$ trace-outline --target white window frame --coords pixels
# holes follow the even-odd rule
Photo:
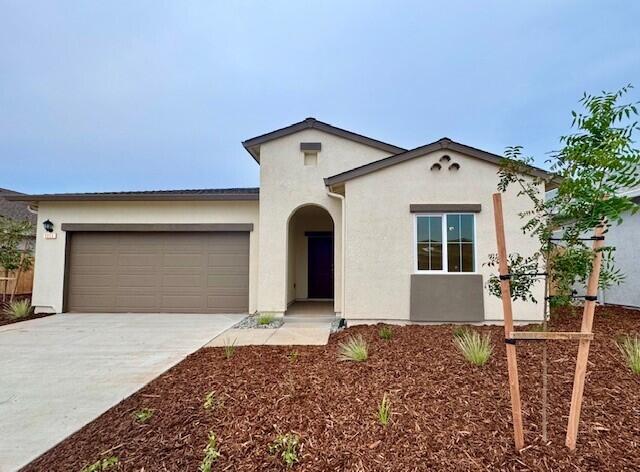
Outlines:
[[[415,274],[447,274],[456,275],[477,274],[477,219],[475,213],[465,212],[457,212],[453,211],[444,213],[417,213],[413,214],[413,269]],[[471,215],[473,218],[473,270],[469,272],[448,272],[448,259],[447,224],[446,226],[447,215]],[[442,243],[443,247],[442,251],[443,257],[442,270],[432,270],[418,269],[418,257],[417,253],[418,243],[418,218],[421,217],[440,217],[442,225]]]

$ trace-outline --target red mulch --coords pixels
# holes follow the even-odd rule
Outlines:
[[[200,350],[26,467],[24,471],[77,471],[101,457],[116,455],[120,460],[119,471],[197,471],[210,430],[219,435],[221,455],[213,470],[238,471],[277,471],[285,467],[267,451],[278,432],[296,432],[302,440],[301,462],[293,469],[308,471],[539,470],[640,470],[640,378],[625,366],[613,340],[621,334],[640,331],[640,312],[610,307],[600,308],[596,320],[577,452],[569,453],[564,444],[577,345],[575,341],[549,341],[550,404],[549,445],[540,444],[541,343],[522,344],[518,351],[527,447],[520,455],[513,451],[511,419],[502,327],[478,328],[492,335],[495,349],[491,361],[482,369],[467,364],[452,344],[453,326],[417,326],[395,327],[392,341],[379,340],[376,326],[355,327],[333,336],[326,347],[239,347],[231,360],[225,360],[221,347]],[[337,343],[358,332],[369,341],[370,359],[363,363],[336,362]],[[376,423],[376,407],[385,392],[389,392],[393,412],[392,423],[385,429]],[[555,330],[577,330],[580,317],[565,311],[552,322]],[[212,411],[203,410],[203,396],[213,389],[223,400],[223,404]],[[155,412],[148,424],[138,425],[132,419],[133,411],[149,407]],[[293,349],[299,352],[298,360],[291,363],[287,356]]]
[[[15,319],[10,317],[4,310],[2,306],[3,304],[0,296],[0,326],[30,320],[44,317],[52,315],[50,313],[32,314],[28,316],[21,318]],[[13,300],[29,299],[31,295],[16,295]]]

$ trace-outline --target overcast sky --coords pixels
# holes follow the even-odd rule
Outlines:
[[[545,153],[558,147],[558,137],[569,130],[570,115],[583,91],[612,90],[630,82],[637,86],[633,98],[640,99],[640,2],[630,1],[352,1],[185,1],[0,1],[0,186],[28,193],[258,186],[258,166],[242,147],[240,141],[312,116],[331,124],[407,148],[445,137],[500,154],[506,146],[520,144],[544,166]]]

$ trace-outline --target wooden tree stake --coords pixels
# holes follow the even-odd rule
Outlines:
[[[516,350],[516,345],[507,343],[506,350],[513,421],[514,434],[514,438],[516,449],[521,450],[524,446],[523,424],[522,417]],[[505,275],[509,274],[505,237],[501,193],[495,193],[493,197],[494,214],[500,275]],[[512,305],[509,280],[505,279],[500,281],[504,318],[505,339],[509,338],[513,330],[513,322]]]
[[[590,338],[587,337],[579,341],[571,404],[566,437],[566,445],[569,449],[574,450],[576,446],[584,388],[590,344]],[[598,288],[600,271],[602,262],[602,251],[600,251],[604,244],[603,239],[596,239],[593,244],[593,250],[596,251],[594,258],[592,270],[588,282],[582,320],[581,333],[592,333],[593,321],[596,301],[588,298],[596,297]],[[603,236],[604,231],[604,227],[601,226],[596,228],[595,233],[596,238]]]

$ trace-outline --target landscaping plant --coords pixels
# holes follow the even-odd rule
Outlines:
[[[379,330],[378,334],[381,339],[386,340],[391,340],[393,336],[393,333],[392,328],[386,325],[383,325]]]
[[[234,341],[229,344],[227,340],[227,343],[223,346],[225,356],[227,360],[231,359],[234,355],[236,351],[236,347],[237,337]]]
[[[596,252],[582,238],[592,236],[595,226],[603,226],[605,235],[610,225],[623,223],[624,216],[637,213],[639,207],[624,192],[640,185],[640,150],[634,147],[633,133],[640,129],[634,118],[638,115],[637,102],[620,103],[633,87],[629,85],[615,92],[590,95],[585,93],[580,101],[584,112],[572,112],[572,125],[576,132],[560,137],[561,149],[552,153],[548,161],[557,187],[554,194],[545,199],[542,178],[528,176],[533,159],[522,155],[522,146],[508,147],[499,174],[498,190],[502,192],[514,184],[518,189],[518,196],[529,198],[532,208],[519,213],[524,222],[522,231],[539,240],[539,249],[532,255],[509,254],[508,259],[509,273],[518,275],[511,278],[511,299],[536,301],[532,293],[533,286],[540,280],[537,276],[524,274],[547,273],[544,288],[543,330],[546,331],[549,309],[548,298],[552,284],[559,293],[550,299],[556,305],[571,302],[575,284],[585,288]],[[613,245],[606,243],[600,250],[603,256],[599,280],[599,289],[623,282],[624,276],[615,266]],[[547,344],[544,343],[542,359],[542,439],[547,442]],[[500,283],[497,276],[492,276],[488,283],[490,292],[500,298]],[[496,255],[491,255],[489,265],[494,267],[498,263]],[[563,242],[557,247],[550,238],[559,238]]]
[[[465,329],[460,335],[454,335],[454,342],[457,347],[462,353],[466,360],[475,365],[482,366],[487,363],[492,353],[492,347],[490,337],[488,334],[481,336],[478,332]]]
[[[640,337],[627,335],[616,342],[616,345],[623,355],[628,366],[634,374],[640,374]]]
[[[299,356],[299,352],[296,350],[292,351],[287,356],[290,363],[294,363],[297,362]]]
[[[139,423],[146,423],[153,415],[153,410],[148,408],[144,408],[139,410],[135,411],[133,415],[135,420]]]
[[[378,406],[377,415],[378,422],[384,427],[386,427],[390,420],[391,414],[391,403],[385,392],[381,401]]]
[[[101,459],[90,465],[85,466],[82,470],[82,472],[101,472],[109,470],[117,466],[119,462],[118,458],[114,456],[112,456],[105,458]]]
[[[203,408],[206,410],[210,410],[214,408],[218,405],[218,401],[215,395],[215,391],[210,391],[205,395],[205,399],[203,404]]]
[[[206,446],[203,451],[205,454],[203,459],[199,467],[199,472],[211,472],[214,462],[216,462],[221,455],[218,448],[217,439],[214,433],[210,432],[208,438],[208,442]]]
[[[338,347],[338,361],[355,361],[360,362],[368,360],[368,347],[367,343],[361,335],[357,335],[355,336],[350,336],[344,343],[340,343]]]
[[[3,277],[8,278],[10,273],[15,271],[14,289],[9,297],[11,302],[15,294],[15,288],[17,287],[21,274],[31,268],[33,263],[31,236],[34,234],[34,226],[29,221],[18,221],[8,218],[0,216],[0,268],[3,272]],[[6,301],[6,296],[8,285],[8,280],[3,280],[4,288],[2,296],[2,302]]]
[[[15,320],[30,316],[32,307],[29,299],[23,299],[19,300],[9,302],[6,306],[6,312],[10,318]]]
[[[269,447],[270,454],[279,454],[282,461],[289,469],[299,462],[298,451],[300,440],[299,436],[293,433],[285,433],[277,436],[276,440]]]
[[[258,315],[257,316],[256,320],[258,325],[263,326],[268,325],[273,322],[276,318],[277,317],[273,314],[269,313],[262,313]]]

